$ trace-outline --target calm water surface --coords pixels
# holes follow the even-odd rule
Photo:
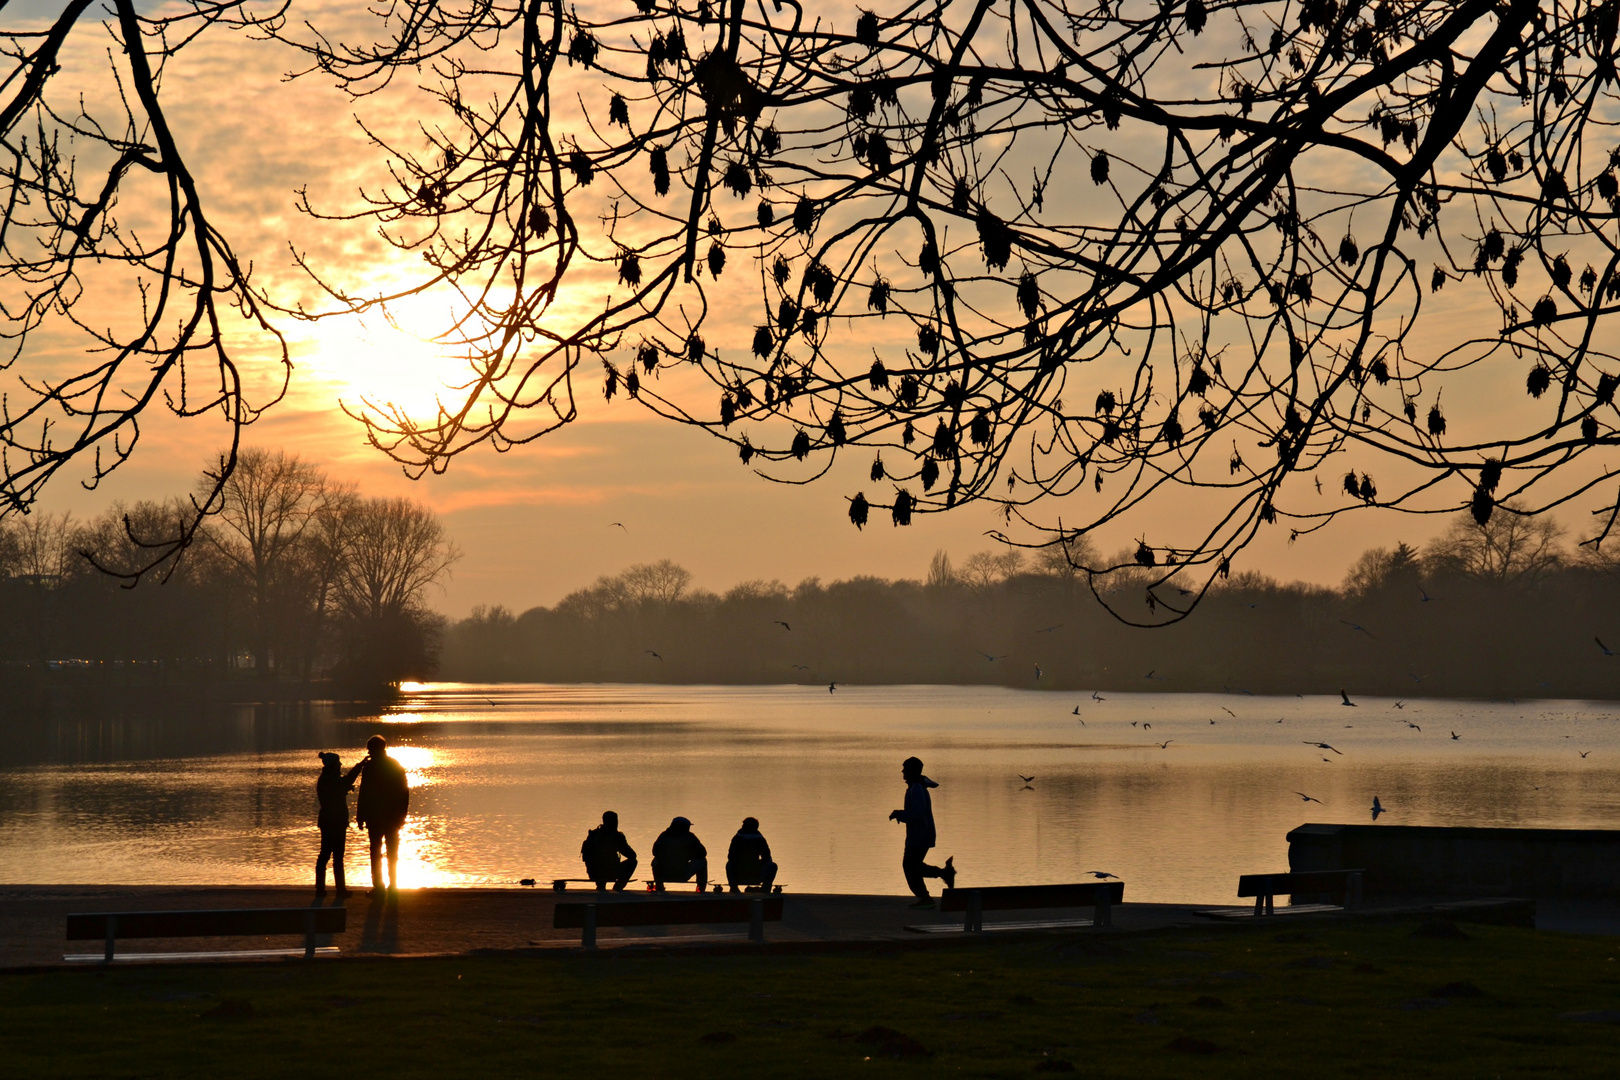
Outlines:
[[[898,762],[916,753],[940,786],[933,794],[943,856],[954,855],[965,884],[1070,880],[1093,869],[1119,874],[1134,900],[1209,902],[1231,897],[1238,873],[1286,868],[1286,831],[1306,821],[1365,822],[1375,793],[1391,812],[1382,823],[1620,828],[1620,712],[1613,703],[1413,701],[1272,698],[1237,695],[1085,694],[935,686],[808,688],[428,684],[410,689],[398,706],[382,714],[346,715],[337,706],[247,707],[169,715],[46,717],[0,731],[0,883],[304,883],[315,855],[315,751],[334,748],[351,763],[371,732],[384,732],[413,780],[413,815],[406,828],[401,876],[406,885],[489,885],[580,874],[579,842],[604,809],[615,809],[645,868],[654,836],[676,814],[691,818],[716,870],[743,815],[758,816],[791,891],[901,892],[902,827],[885,819],[903,798]],[[351,880],[364,837],[351,833]]]

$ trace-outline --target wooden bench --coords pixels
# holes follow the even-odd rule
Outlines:
[[[946,889],[941,896],[939,910],[943,912],[963,912],[965,917],[960,932],[984,932],[983,911],[994,911],[1093,907],[1093,918],[1074,920],[1023,921],[992,924],[990,930],[1023,929],[1055,929],[1091,926],[1098,929],[1112,925],[1111,908],[1123,901],[1123,881]],[[915,932],[954,932],[958,928],[949,924],[924,924],[905,928]]]
[[[598,903],[580,902],[557,903],[554,910],[554,929],[582,929],[582,945],[586,948],[596,948],[596,932],[599,927],[651,926],[748,923],[750,941],[764,943],[764,921],[782,921],[783,901],[780,897],[733,898],[716,896],[702,899],[604,900]]]
[[[1362,902],[1362,881],[1364,869],[1313,871],[1240,875],[1237,895],[1241,898],[1253,897],[1255,901],[1252,909],[1245,907],[1223,908],[1197,912],[1203,916],[1217,918],[1252,917],[1276,915],[1275,896],[1325,894],[1339,896],[1341,903],[1295,903],[1281,909],[1282,914],[1306,914],[1345,910]]]
[[[303,957],[310,959],[317,955],[316,935],[340,933],[346,929],[346,909],[342,907],[284,908],[83,913],[68,914],[66,922],[67,940],[104,940],[103,963],[113,962],[117,938],[144,938],[216,937],[299,934],[304,937]],[[232,955],[293,955],[297,950],[250,951]],[[92,956],[64,958],[71,960],[96,959]],[[179,954],[205,956],[214,954]]]

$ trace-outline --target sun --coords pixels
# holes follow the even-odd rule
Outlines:
[[[452,403],[458,394],[454,387],[467,377],[467,361],[452,348],[431,339],[425,324],[418,328],[402,322],[396,325],[380,318],[344,317],[318,323],[296,349],[302,396],[318,398],[309,403],[316,408],[330,408],[338,402],[352,412],[367,408],[382,410],[400,409],[413,418],[432,418],[441,402]]]

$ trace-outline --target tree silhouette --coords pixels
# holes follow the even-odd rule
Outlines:
[[[270,19],[252,25],[307,50],[309,72],[363,97],[422,67],[443,110],[407,142],[377,136],[394,181],[357,209],[312,213],[370,220],[429,272],[409,290],[359,296],[311,265],[343,312],[455,298],[443,341],[467,356],[469,375],[431,416],[414,415],[380,396],[357,407],[375,443],[413,473],[441,470],[470,447],[524,444],[576,417],[578,380],[588,373],[664,417],[710,430],[762,474],[797,484],[823,477],[840,453],[872,454],[869,483],[848,498],[855,526],[883,511],[895,525],[979,500],[1001,507],[1013,542],[1055,545],[1091,577],[1117,572],[1146,584],[1146,606],[1115,611],[1130,622],[1180,619],[1265,526],[1306,533],[1351,510],[1375,506],[1423,512],[1541,513],[1607,482],[1586,454],[1615,445],[1613,316],[1620,301],[1615,2],[1558,4],[1518,0],[1162,0],[950,0],[819,17],[793,0],[570,5],[506,0],[463,6],[408,0],[379,9],[375,39],[350,45]],[[1089,532],[1162,497],[1177,498],[1179,535],[1142,537],[1122,563],[1080,561]],[[1524,378],[1523,408],[1482,410],[1478,385]],[[731,281],[758,281],[750,315]]]

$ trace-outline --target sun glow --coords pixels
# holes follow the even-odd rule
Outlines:
[[[320,323],[297,351],[308,381],[303,381],[304,394],[320,397],[316,407],[330,408],[334,398],[352,412],[367,408],[386,410],[395,407],[415,418],[431,420],[440,402],[453,403],[458,393],[453,387],[466,379],[467,363],[452,347],[428,339],[427,319],[418,319],[424,326],[395,326],[381,320],[346,319]]]

